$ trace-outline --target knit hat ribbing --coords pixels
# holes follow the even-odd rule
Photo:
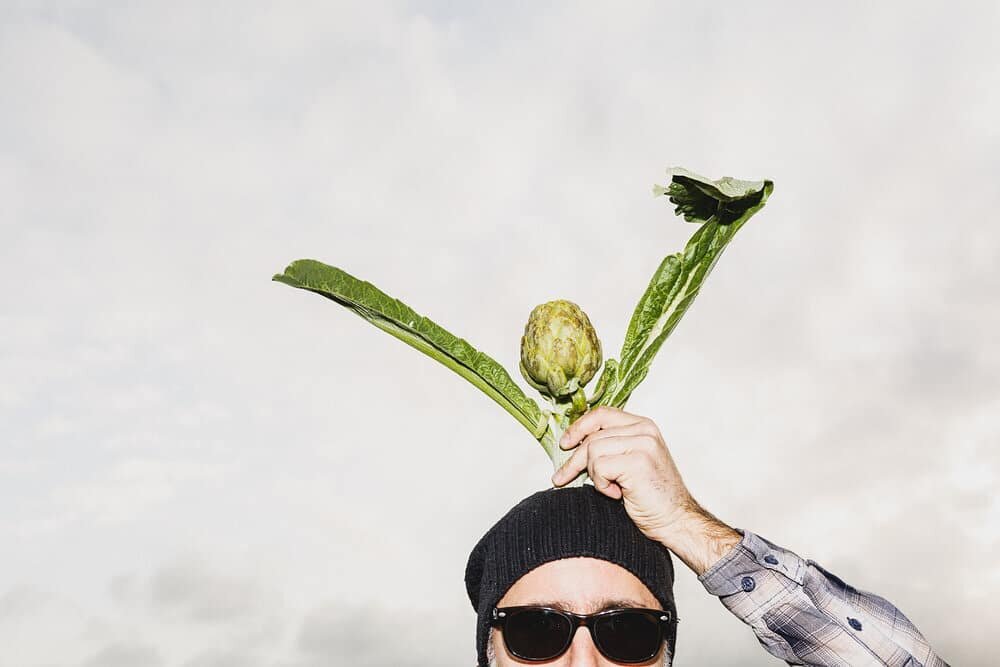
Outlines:
[[[544,563],[564,558],[587,556],[615,563],[635,575],[676,619],[676,609],[673,597],[673,567],[669,552],[665,547],[642,534],[628,515],[622,503],[604,495],[589,485],[569,488],[551,488],[534,493],[517,504],[482,537],[470,554],[465,573],[466,588],[470,601],[478,616],[476,641],[479,667],[488,667],[487,647],[492,609],[520,577]],[[672,653],[676,637],[676,622],[669,624],[667,637]]]

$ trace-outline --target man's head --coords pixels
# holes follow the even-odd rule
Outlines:
[[[526,664],[510,654],[504,640],[505,620],[514,624],[513,618],[494,620],[494,609],[529,605],[547,607],[580,614],[591,614],[609,609],[637,608],[667,611],[663,615],[649,614],[643,617],[622,618],[614,624],[605,623],[604,631],[631,623],[661,625],[666,648],[643,665],[670,665],[675,640],[676,614],[672,591],[673,571],[668,549],[644,536],[632,522],[620,501],[610,499],[589,486],[540,491],[518,503],[486,533],[473,550],[466,569],[467,593],[478,615],[477,640],[479,667],[518,665]],[[604,658],[585,626],[574,629],[567,651],[542,665],[602,666],[623,664]]]

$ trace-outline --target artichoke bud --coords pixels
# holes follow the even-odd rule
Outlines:
[[[588,317],[576,304],[566,300],[555,300],[536,306],[531,312],[521,340],[520,370],[526,381],[544,395],[559,400],[572,395],[594,377],[602,362],[601,344]]]

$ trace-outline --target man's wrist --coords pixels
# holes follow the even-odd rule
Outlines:
[[[721,521],[699,505],[692,498],[691,505],[683,509],[676,518],[657,535],[656,539],[670,550],[698,576],[707,571],[741,541],[742,535],[734,529]]]

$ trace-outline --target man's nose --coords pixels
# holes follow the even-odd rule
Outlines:
[[[576,630],[572,643],[567,653],[568,658],[567,667],[598,667],[601,663],[601,655],[593,643],[591,635],[586,627],[582,626]]]

